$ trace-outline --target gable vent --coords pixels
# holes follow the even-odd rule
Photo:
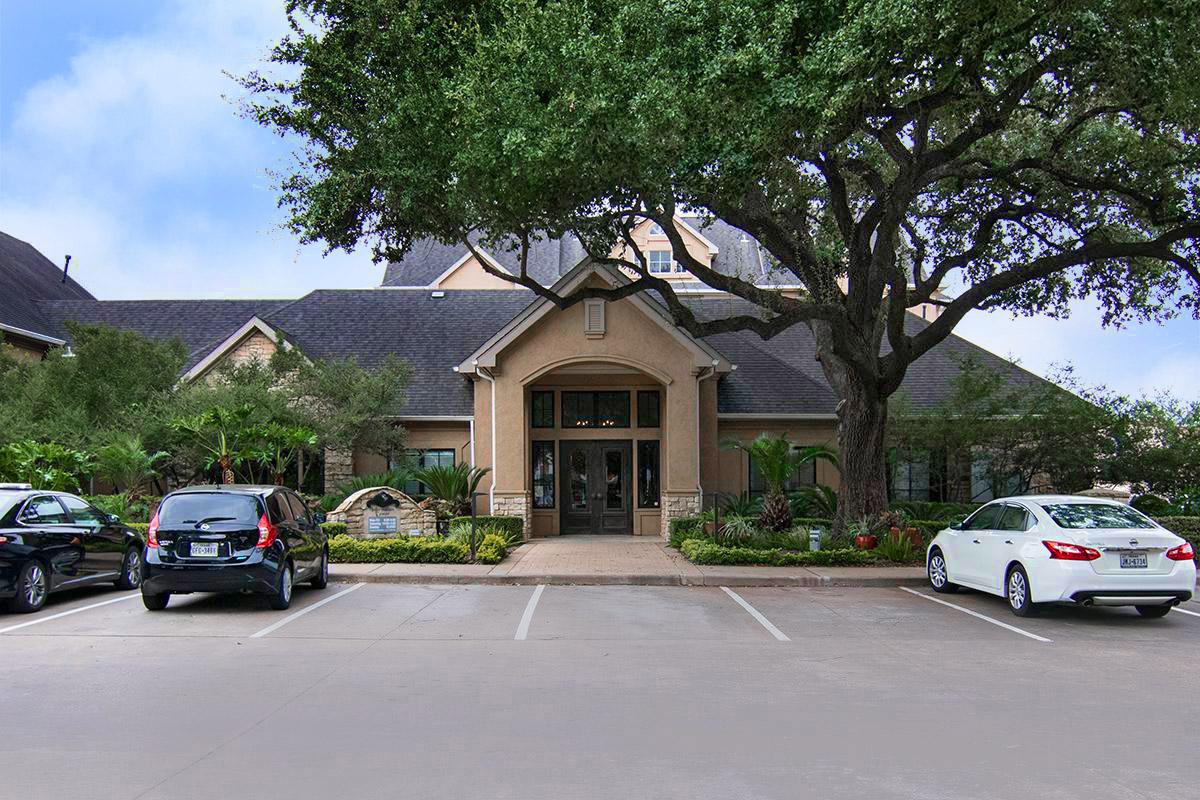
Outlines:
[[[584,301],[584,333],[589,338],[602,338],[606,332],[605,311],[605,303],[603,299],[589,299]]]

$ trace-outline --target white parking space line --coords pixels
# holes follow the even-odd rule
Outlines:
[[[721,589],[752,616],[756,620],[776,639],[780,641],[790,641],[789,637],[787,636],[774,625],[760,612],[738,594],[727,587],[722,586]]]
[[[1195,612],[1184,609],[1177,606],[1174,610],[1179,613],[1180,613],[1192,616],[1200,617],[1200,613]]]
[[[897,587],[902,590],[918,597],[943,605],[1000,627],[1043,643],[1052,643],[1052,640],[1032,633],[958,605],[924,594],[906,587]]]
[[[343,596],[362,588],[366,583],[357,583],[329,597],[323,599],[292,614],[275,623],[252,634],[249,638],[261,638],[291,622]]]
[[[134,592],[112,599],[88,605],[51,615],[39,617],[30,621],[0,629],[1,634],[61,618],[92,609],[140,597],[140,592]]]
[[[534,612],[541,596],[545,588],[545,585],[538,585],[535,589],[527,604],[517,629],[514,640],[525,640],[527,636]]]

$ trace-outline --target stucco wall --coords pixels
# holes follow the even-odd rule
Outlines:
[[[475,257],[471,257],[443,279],[437,283],[437,288],[446,289],[499,290],[511,290],[517,287],[511,282],[486,272]]]
[[[468,422],[424,422],[408,420],[403,423],[406,431],[405,447],[409,449],[453,449],[455,453],[455,463],[470,463],[470,427]],[[354,456],[354,475],[378,474],[387,470],[387,458],[385,454],[356,449]]]
[[[632,233],[631,237],[644,254],[652,250],[671,250],[671,244],[665,234],[653,235],[649,232],[654,224],[649,221],[643,221]],[[682,236],[688,253],[695,259],[707,267],[711,267],[712,257],[705,243],[684,226],[677,226]],[[626,244],[618,244],[612,251],[614,257],[635,260],[636,256]],[[691,274],[685,272],[665,275],[663,277],[685,280],[696,280]]]

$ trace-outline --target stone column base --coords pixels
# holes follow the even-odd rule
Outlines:
[[[700,514],[700,497],[698,492],[663,492],[661,500],[661,534],[664,538],[668,537],[670,528],[670,521],[676,518],[694,516]]]
[[[329,494],[354,477],[353,454],[353,449],[339,449],[327,448],[324,453],[324,491]]]
[[[524,491],[516,492],[510,492],[494,491],[493,496],[493,506],[491,510],[491,515],[502,516],[513,516],[520,517],[523,521],[523,532],[526,539],[531,537],[531,521],[532,499],[531,492]]]

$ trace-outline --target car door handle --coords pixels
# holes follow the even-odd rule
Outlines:
[[[1004,543],[1008,545],[1012,545],[1014,541],[1010,540],[1005,540]]]
[[[973,543],[977,544],[981,544],[981,542],[979,539],[975,539],[974,538]]]

